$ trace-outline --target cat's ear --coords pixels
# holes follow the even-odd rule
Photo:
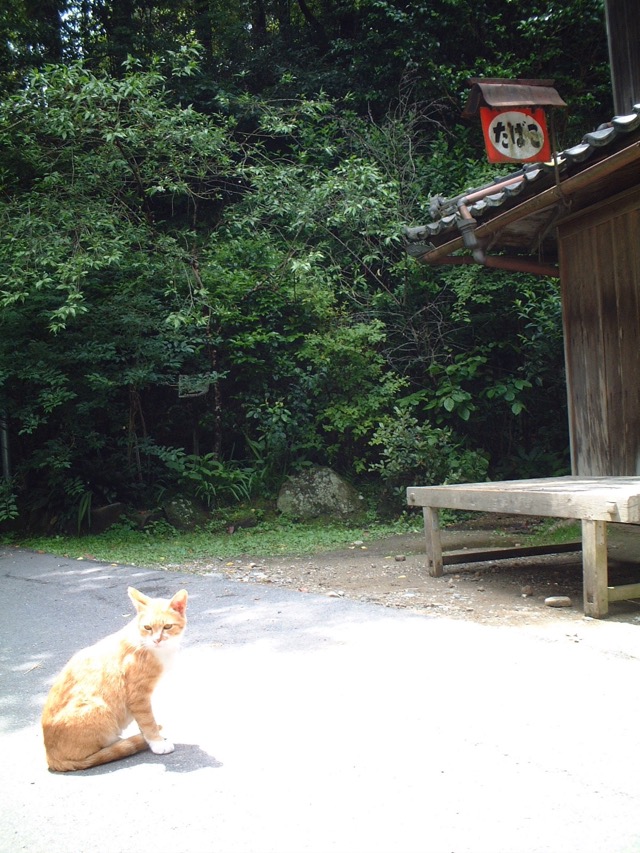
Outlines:
[[[186,609],[188,595],[187,590],[183,589],[174,595],[169,604],[169,607],[177,612],[181,615],[184,616]]]
[[[145,607],[149,604],[150,599],[142,593],[132,587],[128,587],[128,594],[132,602],[138,611],[139,611]]]

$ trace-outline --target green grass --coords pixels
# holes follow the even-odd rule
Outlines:
[[[306,555],[348,546],[355,541],[369,542],[399,533],[422,531],[422,517],[411,515],[389,524],[376,522],[362,525],[355,525],[326,522],[321,523],[265,522],[253,528],[239,529],[235,533],[200,531],[189,533],[179,533],[165,525],[158,525],[147,532],[118,527],[99,535],[14,538],[10,544],[29,549],[77,559],[93,559],[104,562],[148,567],[185,565],[197,560],[280,557]]]
[[[244,557],[256,559],[272,557],[302,556],[346,547],[359,540],[366,544],[396,534],[422,532],[422,515],[408,512],[395,522],[383,523],[375,520],[368,523],[354,524],[323,521],[312,523],[293,522],[282,519],[265,521],[252,528],[239,528],[232,534],[219,529],[180,534],[168,525],[160,523],[144,531],[118,526],[100,535],[32,537],[0,537],[0,542],[75,559],[93,559],[104,562],[145,567],[180,566],[202,560],[229,560]],[[558,544],[581,539],[580,523],[564,523],[550,518],[526,535],[527,545]]]
[[[546,519],[531,533],[528,539],[529,544],[534,545],[545,544],[556,545],[581,540],[582,530],[580,521],[551,519]]]

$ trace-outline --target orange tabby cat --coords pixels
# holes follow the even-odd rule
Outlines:
[[[148,745],[155,754],[165,754],[174,751],[174,745],[162,737],[151,708],[151,695],[168,661],[177,647],[186,623],[187,591],[182,589],[171,600],[150,598],[130,586],[128,593],[137,611],[137,616],[124,628],[74,655],[58,677],[49,694],[42,715],[42,722],[48,766],[51,770],[62,771],[82,770],[119,759],[144,750]],[[121,732],[135,719],[142,733],[121,740]]]

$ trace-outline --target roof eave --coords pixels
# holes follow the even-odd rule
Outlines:
[[[640,160],[640,139],[574,174],[563,177],[560,183],[543,190],[507,210],[486,219],[475,226],[475,235],[478,241],[496,243],[503,228],[549,208],[551,214],[553,208],[568,207],[577,194],[595,180],[608,176],[630,164]],[[412,257],[429,264],[470,263],[475,262],[473,258],[468,261],[453,260],[454,254],[465,247],[462,235],[451,230],[451,239],[438,245],[414,244],[406,247]],[[528,262],[525,257],[512,256],[488,256],[483,265],[505,268],[520,271],[533,271],[532,264],[544,275],[558,275],[557,267],[532,261]]]

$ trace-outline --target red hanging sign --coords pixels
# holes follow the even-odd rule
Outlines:
[[[551,148],[544,111],[540,108],[522,107],[507,109],[493,109],[481,106],[480,112],[487,153],[490,162],[547,162],[551,160]]]

